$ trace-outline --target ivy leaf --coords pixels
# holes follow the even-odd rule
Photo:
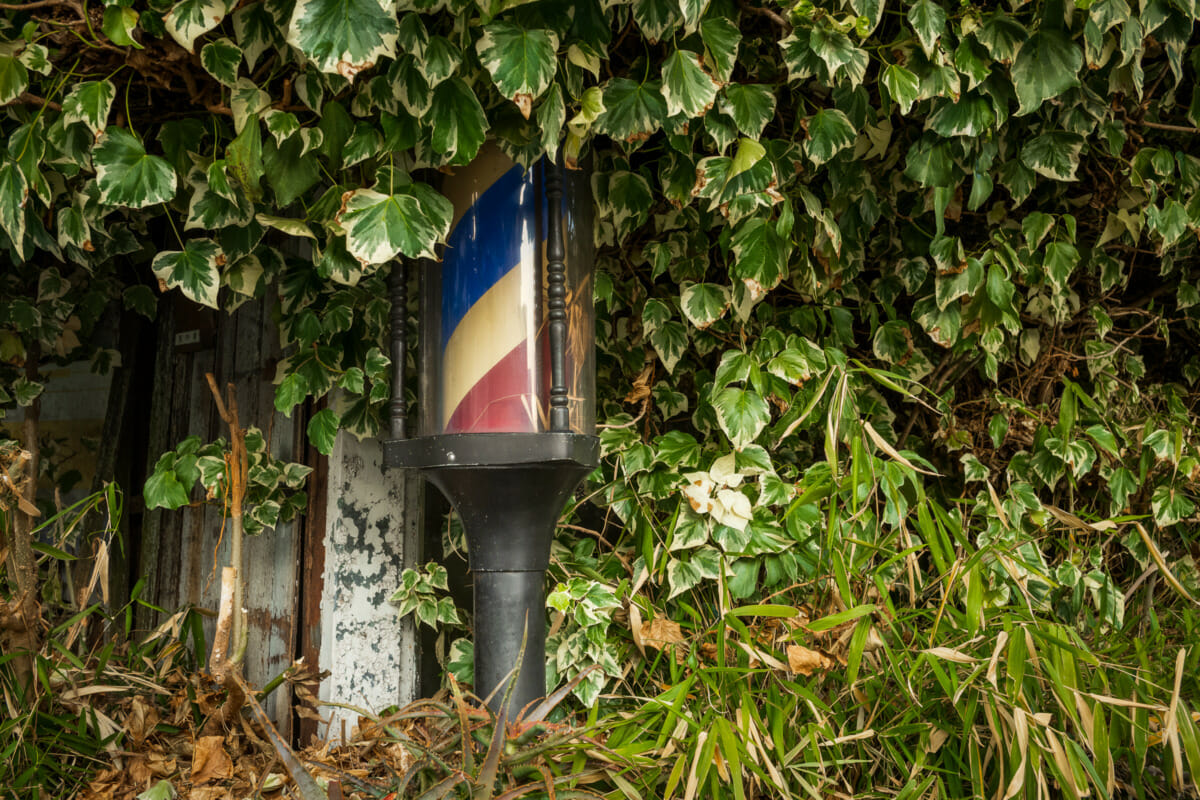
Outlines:
[[[1074,181],[1084,140],[1080,135],[1059,131],[1053,131],[1039,135],[1025,144],[1021,151],[1021,159],[1026,165],[1039,174],[1057,181]]]
[[[219,245],[211,239],[194,239],[186,242],[183,251],[171,251],[159,253],[152,262],[152,269],[157,278],[165,282],[168,288],[179,288],[192,301],[217,309],[217,299],[220,283],[218,259],[225,259]]]
[[[788,243],[777,231],[775,226],[759,215],[745,219],[732,238],[732,250],[735,257],[733,275],[742,280],[756,302],[781,283],[787,272]]]
[[[288,42],[298,48],[323,72],[336,73],[349,80],[360,72],[373,66],[381,57],[394,55],[399,26],[390,2],[377,0],[297,0],[289,25]]]
[[[417,198],[409,194],[385,194],[369,189],[359,189],[350,192],[343,202],[343,210],[336,218],[346,232],[346,245],[348,252],[364,264],[382,264],[400,253],[413,258],[422,256],[435,257],[433,245],[446,234],[448,226],[437,226],[424,212]]]
[[[730,305],[730,291],[727,287],[711,283],[683,284],[681,295],[681,305],[684,316],[697,328],[703,330],[724,316]]]
[[[273,17],[268,9],[266,2],[254,2],[242,6],[234,12],[232,19],[235,36],[240,47],[249,70],[253,71],[260,57],[272,46],[276,46],[280,38]]]
[[[556,159],[561,131],[565,122],[566,112],[561,89],[558,85],[554,84],[537,111],[537,121],[541,131],[541,144],[552,161]]]
[[[1173,525],[1190,516],[1195,512],[1196,506],[1185,494],[1175,487],[1164,483],[1156,487],[1151,499],[1151,504],[1156,523],[1163,527]]]
[[[753,139],[758,139],[766,125],[774,115],[776,106],[776,99],[770,87],[760,84],[728,84],[724,89],[720,110],[732,117],[739,129]]]
[[[651,44],[657,43],[667,31],[677,26],[681,20],[680,8],[677,0],[633,0],[633,17]]]
[[[17,99],[28,88],[28,72],[25,66],[21,64],[17,58],[5,55],[0,55],[0,105],[5,105]]]
[[[655,328],[649,335],[650,341],[668,373],[673,373],[678,363],[688,348],[688,334],[684,325],[677,320],[670,319],[664,322]]]
[[[307,426],[307,433],[310,441],[321,454],[329,456],[332,452],[340,422],[338,415],[331,409],[326,408],[314,415]]]
[[[703,16],[709,5],[710,0],[678,0],[680,10],[683,18],[685,33],[690,34],[696,32]]]
[[[596,130],[617,140],[629,142],[647,138],[661,126],[661,121],[667,117],[667,107],[658,82],[638,82],[625,78],[614,78],[605,87],[603,96],[604,110],[596,120]]]
[[[63,124],[83,123],[96,137],[104,132],[112,103],[116,95],[115,87],[109,80],[78,83],[63,101]]]
[[[723,83],[729,80],[736,62],[737,53],[742,36],[740,30],[733,21],[724,16],[714,16],[700,22],[700,32],[708,57],[707,62],[715,79]]]
[[[947,16],[943,8],[932,0],[918,0],[909,10],[907,18],[916,34],[927,57],[933,58],[937,43],[945,29]]]
[[[884,69],[882,75],[882,82],[892,99],[899,107],[902,115],[906,115],[920,96],[920,82],[917,76],[909,70],[893,63]]]
[[[964,136],[975,137],[990,129],[996,120],[990,99],[975,94],[961,98],[958,102],[943,99],[940,106],[927,120],[927,127],[944,137]]]
[[[1038,108],[1044,101],[1057,96],[1078,83],[1077,75],[1083,64],[1083,53],[1063,32],[1055,30],[1039,30],[1023,43],[1012,66],[1012,78],[1019,104],[1018,116],[1030,113]]]
[[[243,50],[227,38],[222,38],[205,45],[201,51],[201,63],[204,69],[219,82],[229,88],[233,88],[238,80],[237,72],[243,57]]]
[[[904,175],[925,187],[948,186],[953,185],[956,173],[954,163],[945,142],[922,138],[909,150]]]
[[[838,153],[854,144],[857,135],[854,127],[845,113],[836,109],[823,109],[807,120],[808,141],[806,150],[810,159],[819,166],[826,163]]]
[[[120,47],[134,47],[138,49],[144,49],[142,45],[135,40],[132,35],[137,27],[139,19],[139,13],[131,8],[122,7],[118,5],[113,5],[105,8],[104,15],[102,19],[102,30],[112,43]]]
[[[684,50],[676,50],[665,61],[662,70],[662,94],[666,105],[667,117],[682,114],[688,117],[701,116],[712,107],[718,87],[709,75],[701,68],[699,56],[692,51]]]
[[[176,174],[170,164],[162,158],[147,154],[141,142],[132,134],[122,128],[108,127],[93,151],[93,161],[96,168],[96,179],[100,192],[100,201],[106,205],[123,206],[137,209],[172,200],[176,190]]]
[[[718,392],[713,399],[713,406],[719,425],[736,448],[741,449],[752,443],[766,426],[770,419],[769,407],[766,401],[755,391],[736,387],[727,387]]]
[[[474,158],[484,140],[488,125],[483,109],[471,88],[460,78],[455,77],[441,83],[434,92],[433,103],[429,121],[432,128],[432,143],[434,151],[444,154],[457,164],[466,164]]]
[[[810,31],[808,44],[809,48],[825,65],[830,75],[836,75],[841,70],[844,75],[850,77],[852,85],[856,85],[862,81],[869,58],[866,52],[856,46],[846,34],[838,30],[817,26]]]
[[[174,470],[163,466],[161,461],[155,471],[147,480],[144,486],[143,493],[147,509],[164,508],[172,510],[180,508],[188,503],[188,493],[178,479]]]
[[[508,22],[495,22],[485,27],[476,47],[482,64],[488,71],[502,96],[513,101],[526,119],[530,116],[533,101],[549,87],[557,69],[556,52],[558,48],[558,36],[552,30],[527,30]]]
[[[461,54],[458,48],[443,36],[435,36],[430,38],[424,49],[423,57],[416,58],[417,67],[425,78],[431,88],[436,86],[453,75],[458,68],[461,61]]]
[[[28,195],[28,186],[25,176],[15,162],[7,162],[0,170],[0,224],[11,240],[19,258],[24,258],[25,218],[25,205]]]
[[[196,38],[218,26],[229,10],[224,0],[179,0],[162,20],[166,30],[187,52],[193,52],[194,42]]]

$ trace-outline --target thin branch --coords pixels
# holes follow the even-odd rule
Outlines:
[[[16,11],[31,10],[50,7],[65,7],[74,9],[77,7],[65,0],[34,0],[33,2],[19,3],[0,3],[0,9],[5,10],[12,10]]]
[[[1200,134],[1200,128],[1194,127],[1155,122],[1144,120],[1138,120],[1133,123],[1149,128],[1175,132],[1194,134]]]
[[[745,11],[751,14],[765,17],[769,19],[786,32],[790,33],[792,30],[792,26],[789,22],[776,12],[767,8],[752,5],[744,0],[739,0],[739,6]]]
[[[55,111],[61,111],[63,107],[59,103],[46,99],[28,92],[24,92],[19,96],[18,100],[23,103],[27,104],[47,107]]]

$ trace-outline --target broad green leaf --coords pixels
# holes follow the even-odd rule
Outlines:
[[[164,508],[173,510],[182,507],[189,502],[188,493],[184,486],[180,483],[173,469],[163,467],[161,461],[159,467],[147,480],[143,489],[143,494],[147,509]]]
[[[1043,29],[1035,33],[1021,45],[1012,66],[1012,78],[1019,103],[1018,116],[1033,112],[1045,101],[1058,96],[1069,88],[1078,84],[1077,74],[1083,65],[1083,55],[1079,48],[1061,31]]]
[[[711,107],[715,99],[718,87],[711,77],[702,69],[698,55],[688,50],[675,50],[665,61],[662,68],[662,95],[665,101],[668,116],[682,114],[688,117],[702,116]]]
[[[25,205],[28,195],[28,186],[24,175],[15,162],[7,162],[0,169],[0,224],[11,240],[19,258],[24,258],[24,244],[26,224],[25,219]]]
[[[742,34],[733,21],[723,16],[713,16],[700,22],[700,32],[707,54],[706,63],[710,66],[714,79],[723,83],[729,81],[736,59]]]
[[[731,116],[742,132],[753,139],[758,139],[762,134],[764,128],[774,115],[776,106],[776,99],[770,87],[762,84],[728,84],[724,88],[720,107],[721,111]]]
[[[719,391],[713,398],[712,404],[720,426],[735,447],[741,449],[752,443],[765,428],[770,418],[769,404],[757,393],[752,390],[733,387],[728,387]]]
[[[781,283],[787,272],[787,258],[790,247],[786,239],[779,234],[774,226],[761,216],[752,216],[741,223],[732,239],[732,249],[734,256],[733,275],[743,281],[755,302]]]
[[[243,50],[227,38],[222,38],[208,43],[201,49],[201,63],[203,67],[212,77],[225,86],[233,88],[238,80],[238,69],[243,57]]]
[[[945,142],[922,138],[909,150],[904,174],[924,187],[951,186],[955,182],[956,170],[948,146]]]
[[[133,38],[133,33],[137,27],[140,15],[134,9],[123,7],[119,5],[112,5],[105,8],[104,15],[102,19],[102,30],[112,43],[120,47],[134,47],[138,49],[144,49],[142,45]]]
[[[927,57],[933,58],[938,41],[945,30],[947,19],[946,13],[940,5],[932,0],[919,0],[910,7],[907,15],[907,19],[915,32]]]
[[[323,72],[336,73],[349,80],[360,72],[373,66],[382,57],[394,56],[398,27],[397,19],[388,0],[297,0],[290,20],[288,41],[303,53]]]
[[[738,146],[734,156],[731,161],[728,178],[732,179],[753,168],[766,155],[766,149],[757,141],[743,137],[738,142]]]
[[[106,205],[123,206],[137,209],[172,200],[176,190],[176,174],[170,164],[160,157],[148,155],[140,141],[123,128],[108,127],[93,150],[93,160],[96,170],[96,179],[100,192],[100,201]]]
[[[457,164],[466,164],[474,158],[484,140],[488,125],[483,109],[471,88],[460,78],[455,77],[441,83],[435,88],[429,122],[432,128],[432,142],[434,151],[445,155]]]
[[[417,198],[409,194],[386,195],[370,189],[359,189],[352,192],[344,202],[338,221],[346,231],[346,245],[348,252],[364,264],[382,264],[401,253],[411,258],[423,256],[435,257],[433,245],[445,235],[447,226],[439,228],[424,212]]]
[[[1007,65],[1012,62],[1022,44],[1027,40],[1028,34],[1025,26],[1002,12],[996,12],[987,16],[983,24],[975,33],[980,42],[987,48],[993,59]]]
[[[853,146],[857,136],[855,129],[844,112],[837,109],[822,109],[807,120],[808,141],[806,150],[810,159],[818,165],[826,163],[841,151]]]
[[[902,115],[906,115],[920,95],[920,82],[916,75],[904,67],[892,63],[884,69],[882,75],[882,82],[893,100],[899,107]]]
[[[1025,144],[1021,151],[1021,160],[1030,168],[1039,174],[1057,181],[1074,181],[1084,140],[1080,135],[1059,131],[1042,133]]]
[[[217,262],[224,257],[218,244],[210,239],[194,239],[186,242],[183,251],[169,251],[159,253],[152,262],[152,269],[155,275],[170,288],[178,288],[193,301],[216,309],[220,278]]]
[[[710,283],[699,283],[695,284],[684,284],[681,293],[681,306],[684,316],[698,329],[705,329],[724,316],[730,305],[730,293],[727,287]]]
[[[513,101],[526,119],[530,116],[533,101],[549,87],[557,69],[556,52],[558,48],[558,36],[553,31],[537,29],[527,30],[508,22],[495,22],[484,28],[476,47],[482,64],[488,71],[502,96]]]
[[[17,58],[7,55],[0,55],[0,105],[5,105],[14,101],[28,88],[28,72],[26,68]]]
[[[256,201],[261,198],[261,179],[264,175],[263,152],[261,129],[256,120],[252,124],[246,125],[241,132],[229,145],[226,151],[226,162],[234,183],[241,188],[249,200]]]
[[[77,83],[70,93],[63,101],[63,120],[65,124],[82,123],[97,137],[106,130],[107,120],[116,92],[115,86],[108,80]]]
[[[338,429],[341,422],[338,416],[332,409],[326,408],[314,415],[307,426],[307,432],[309,440],[320,453],[327,456],[332,453]]]
[[[166,30],[188,53],[193,51],[195,39],[219,25],[229,11],[225,0],[180,0],[171,9],[163,19]]]
[[[1068,280],[1078,263],[1080,257],[1077,249],[1072,245],[1066,242],[1053,242],[1046,246],[1044,263],[1043,264],[1047,278],[1051,284],[1061,291],[1067,286]]]
[[[657,82],[637,82],[624,78],[614,78],[605,86],[603,97],[604,110],[596,120],[596,130],[620,141],[634,141],[647,138],[661,126],[663,120],[668,116],[666,104]]]

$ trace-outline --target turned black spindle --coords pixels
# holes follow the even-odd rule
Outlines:
[[[566,337],[567,333],[565,248],[563,235],[562,212],[562,177],[559,166],[555,161],[547,160],[545,164],[545,183],[548,206],[547,277],[547,311],[551,368],[550,407],[550,430],[566,432],[570,429],[566,376]]]
[[[402,259],[398,259],[393,264],[389,278],[389,291],[391,304],[390,315],[390,347],[392,367],[392,398],[389,409],[392,439],[407,439],[407,407],[404,388],[406,372],[407,332],[407,263]]]

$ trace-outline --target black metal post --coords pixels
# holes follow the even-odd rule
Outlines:
[[[567,330],[566,317],[566,275],[562,217],[562,178],[559,166],[555,161],[547,159],[544,163],[546,192],[548,207],[547,246],[547,316],[549,324],[549,341],[551,368],[551,385],[549,396],[550,430],[555,431],[568,431],[570,427],[566,379],[565,351]]]
[[[390,352],[392,367],[391,403],[389,408],[391,433],[393,439],[407,439],[407,407],[404,387],[406,375],[407,337],[407,264],[404,259],[398,259],[393,263],[389,277],[390,311]]]

